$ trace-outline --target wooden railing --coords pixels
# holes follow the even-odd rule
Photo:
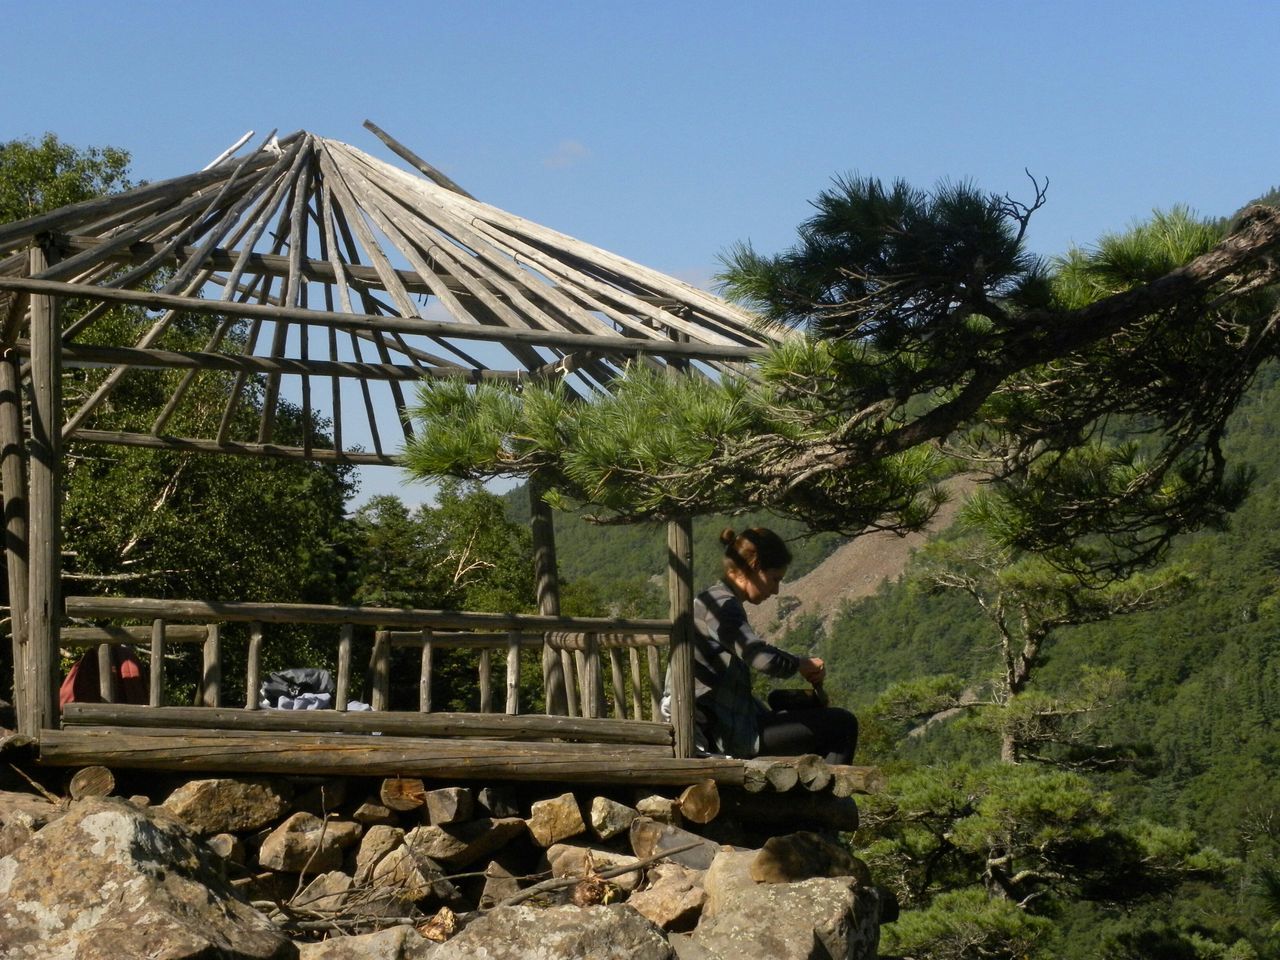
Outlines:
[[[152,621],[151,626],[121,625],[65,628],[60,635],[63,646],[98,647],[103,700],[117,699],[111,687],[110,646],[150,642],[150,707],[165,706],[163,668],[166,644],[202,642],[202,670],[196,700],[205,707],[222,707],[224,627],[229,623],[248,623],[244,708],[256,710],[268,625],[338,626],[334,707],[344,712],[351,697],[353,643],[357,628],[374,628],[371,662],[371,705],[376,712],[390,710],[393,649],[419,646],[418,711],[433,713],[432,689],[437,653],[443,650],[476,650],[480,713],[495,713],[493,651],[505,651],[505,714],[519,715],[522,653],[535,650],[540,673],[544,643],[560,653],[571,716],[642,720],[659,721],[664,663],[662,652],[670,647],[670,621],[608,618],[587,618],[319,605],[118,598],[70,597],[65,600],[67,615],[80,619]],[[608,657],[611,683],[606,693],[602,660]]]

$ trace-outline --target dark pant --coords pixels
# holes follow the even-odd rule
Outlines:
[[[824,757],[827,763],[846,764],[851,762],[858,740],[858,725],[856,717],[848,711],[840,708],[826,707],[794,710],[771,714],[762,722],[759,755],[766,756],[790,756],[804,754],[817,754]]]

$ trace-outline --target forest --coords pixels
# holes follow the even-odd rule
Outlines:
[[[950,218],[976,217],[981,241],[1004,251],[979,280],[960,256],[935,283],[964,294],[934,298],[926,285],[901,300],[899,281],[838,292],[873,317],[853,338],[826,312],[826,340],[775,359],[768,393],[676,397],[698,442],[653,447],[682,454],[684,488],[660,489],[645,475],[607,490],[604,526],[564,509],[556,519],[566,614],[661,615],[664,547],[660,521],[719,469],[733,480],[706,496],[695,529],[697,581],[714,580],[718,528],[767,522],[794,542],[799,576],[868,522],[893,531],[919,529],[937,506],[939,484],[981,454],[1002,467],[962,521],[919,553],[899,579],[822,626],[815,618],[786,625],[780,645],[827,659],[833,699],[858,711],[863,730],[858,760],[887,770],[890,790],[864,804],[864,829],[847,840],[905,907],[882,945],[887,957],[1258,958],[1280,956],[1280,790],[1274,784],[1280,675],[1273,656],[1280,611],[1280,463],[1280,382],[1255,288],[1243,283],[1213,301],[1214,329],[1201,337],[1179,300],[1155,310],[1172,331],[1119,322],[1090,306],[1208,254],[1228,227],[1175,211],[1154,223],[1164,249],[1155,267],[1135,253],[1153,234],[1113,242],[1063,256],[1052,273],[1020,252],[1023,231],[1043,195],[1024,205],[957,192],[928,197],[848,180],[826,195],[832,218],[901,209],[940,235]],[[352,509],[355,485],[347,468],[72,446],[64,517],[68,580],[80,594],[131,589],[159,597],[211,597],[513,611],[534,609],[525,487],[497,497],[478,482],[510,467],[482,459],[441,464],[425,449],[410,459],[419,475],[450,475],[433,504],[415,508],[383,495]],[[127,152],[74,147],[50,136],[0,145],[0,223],[130,185]],[[761,303],[771,282],[796,290],[814,282],[804,255],[770,260],[742,247],[729,254],[730,293]],[[519,456],[559,483],[569,506],[603,466],[568,448],[534,445]],[[103,415],[144,429],[172,373],[140,374]],[[1021,316],[1100,317],[1094,341],[1076,333],[1050,346],[1024,335]],[[958,245],[943,235],[914,250],[858,251],[873,272],[952,253]],[[266,668],[323,661],[326,653],[302,630],[270,653]],[[949,385],[973,356],[1005,380],[976,401]],[[278,430],[324,446],[326,425],[285,409]],[[906,445],[907,427],[964,438],[965,451]],[[439,703],[472,708],[474,691],[443,668]],[[169,333],[173,350],[206,339],[208,321],[192,317]],[[93,389],[102,371],[69,372],[68,399]],[[707,446],[729,423],[750,439],[742,449]],[[210,382],[206,404],[197,390],[182,416],[209,416],[219,387]],[[1167,384],[1170,369],[1210,386],[1199,396]],[[599,439],[600,423],[563,424],[573,442]],[[782,450],[778,470],[753,467],[747,451]],[[814,306],[775,298],[775,323]],[[423,417],[454,417],[456,410],[424,396]],[[818,371],[849,392],[817,395]],[[959,327],[963,350],[944,344],[935,331]],[[250,390],[240,415],[256,418],[263,396]],[[121,307],[111,321],[128,329],[143,318]],[[810,464],[805,485],[778,479]],[[830,450],[837,423],[853,424]],[[645,395],[668,386],[638,380]]]

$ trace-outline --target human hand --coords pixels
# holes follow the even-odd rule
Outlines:
[[[815,686],[822,683],[825,678],[825,662],[820,658],[807,657],[800,659],[799,672],[803,679]]]

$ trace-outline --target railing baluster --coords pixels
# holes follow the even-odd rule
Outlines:
[[[220,624],[210,622],[207,626],[206,640],[203,649],[203,672],[201,702],[206,706],[221,707],[221,635]]]
[[[340,627],[338,655],[338,666],[335,699],[335,708],[339,711],[347,711],[350,696],[351,655],[354,632],[354,624],[344,624]]]
[[[487,648],[482,648],[479,652],[479,662],[478,666],[480,693],[480,713],[492,713],[491,651]]]
[[[151,706],[164,706],[164,679],[163,675],[165,636],[165,622],[162,618],[153,619],[151,635],[150,692],[149,701]]]
[[[507,665],[506,676],[506,714],[515,715],[519,714],[519,691],[520,649],[521,633],[517,630],[511,630],[508,634]]]
[[[263,624],[259,621],[255,621],[250,624],[250,635],[246,669],[246,709],[259,709],[259,695],[261,670],[261,650],[263,639]]]
[[[434,657],[434,650],[433,631],[425,627],[422,631],[423,643],[422,642],[419,692],[419,710],[423,713],[431,713],[433,707],[431,690],[433,677]]]

